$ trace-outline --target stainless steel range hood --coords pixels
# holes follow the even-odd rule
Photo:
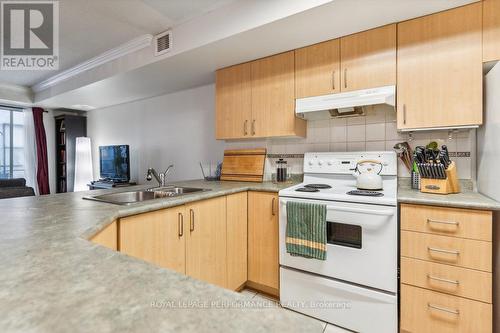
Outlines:
[[[359,116],[364,114],[363,109],[364,106],[376,105],[383,104],[395,107],[395,100],[396,86],[384,86],[382,87],[374,88],[334,94],[312,97],[296,99],[296,115],[302,118],[312,120],[329,119],[333,118]]]

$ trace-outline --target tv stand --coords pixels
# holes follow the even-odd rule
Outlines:
[[[108,189],[115,188],[133,186],[137,184],[135,182],[131,182],[115,181],[107,179],[100,179],[102,180],[95,181],[91,181],[91,183],[86,185],[88,186],[90,190],[101,189]]]

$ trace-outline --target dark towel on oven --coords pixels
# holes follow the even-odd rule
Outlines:
[[[287,202],[286,207],[287,216],[286,237],[286,246],[287,252],[294,256],[301,256],[307,258],[312,258],[322,260],[326,260],[326,205],[322,204],[307,203],[301,202]]]

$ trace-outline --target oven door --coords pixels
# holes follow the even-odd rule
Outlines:
[[[397,292],[397,207],[340,202],[301,199],[280,197],[280,232],[279,236],[280,250],[280,265],[350,282],[395,293]],[[286,252],[286,225],[287,221],[286,204],[291,201],[326,204],[327,208],[327,227],[325,231],[327,235],[327,260],[310,259],[298,256],[292,256]]]

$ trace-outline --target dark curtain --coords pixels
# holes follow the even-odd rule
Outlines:
[[[50,194],[49,185],[48,169],[47,148],[47,143],[45,130],[43,122],[43,116],[44,110],[41,108],[36,107],[32,108],[33,112],[35,132],[38,164],[37,167],[37,179],[39,190],[40,195]]]

